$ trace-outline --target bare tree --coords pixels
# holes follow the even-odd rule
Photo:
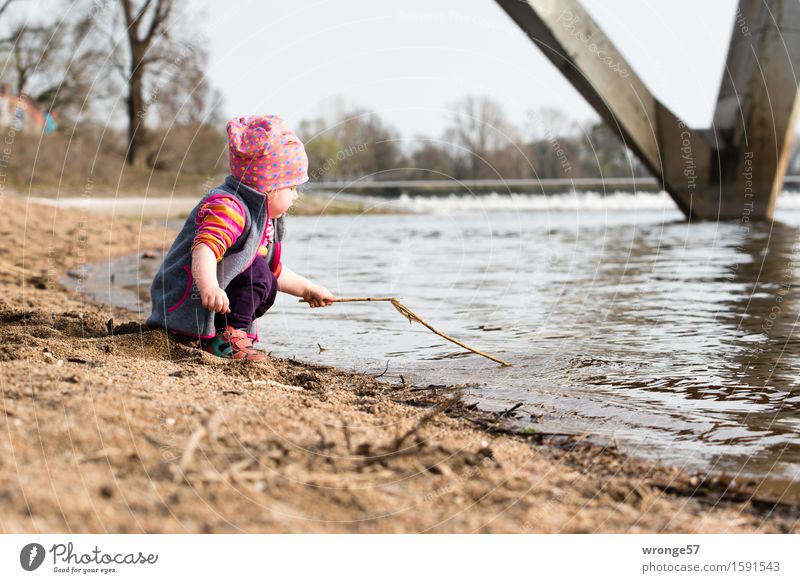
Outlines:
[[[410,178],[415,179],[448,179],[452,174],[453,164],[451,148],[447,147],[439,141],[424,137],[416,137],[410,157],[410,163],[415,169],[411,171]]]
[[[0,36],[0,76],[2,76],[2,82],[5,84],[7,80],[6,76],[11,58],[12,38]],[[16,0],[0,0],[0,23],[3,19],[2,17],[9,7]]]
[[[61,120],[77,120],[78,114],[89,107],[97,94],[109,90],[109,84],[101,73],[105,54],[86,36],[92,25],[90,16],[78,14],[75,19],[60,18],[57,22],[38,24],[23,23],[13,27],[4,49],[4,69],[8,74],[8,79],[17,93],[27,95],[47,110],[57,110]]]
[[[568,117],[566,113],[560,109],[551,107],[543,107],[538,110],[528,110],[526,113],[526,119],[524,133],[527,141],[535,142],[557,138],[561,138],[577,134],[577,128],[574,120]]]
[[[453,111],[450,123],[445,132],[445,138],[465,151],[457,159],[456,174],[466,173],[468,178],[478,178],[493,174],[483,161],[491,151],[496,150],[508,143],[509,126],[501,108],[496,102],[486,97],[468,96],[453,105]]]
[[[405,164],[399,135],[395,129],[389,126],[375,113],[359,107],[345,105],[343,101],[336,99],[328,102],[325,106],[329,113],[311,121],[302,121],[299,127],[303,139],[308,140],[311,171],[315,180],[322,176],[353,179],[370,176],[380,179],[387,177],[400,166]]]
[[[221,104],[222,100],[221,93],[210,85],[206,76],[208,58],[206,52],[199,47],[186,45],[172,55],[168,66],[155,68],[149,80],[150,91],[145,101],[145,107],[153,109],[159,126],[186,125],[195,125],[207,123],[222,124]]]
[[[21,24],[12,31],[8,38],[10,58],[9,67],[14,72],[14,88],[17,93],[30,93],[31,78],[37,73],[37,69],[48,61],[50,50],[49,40],[52,36],[52,28],[44,26],[31,26],[27,24]]]
[[[521,177],[536,178],[565,178],[573,175],[574,166],[583,160],[579,146],[580,140],[576,123],[558,108],[544,107],[536,111],[528,110],[524,127],[525,142],[524,150],[528,160],[526,166],[521,172]]]
[[[147,72],[170,51],[168,33],[176,0],[145,0],[138,2],[131,0],[118,0],[124,22],[127,53],[123,59],[117,59],[117,64],[122,71],[127,88],[128,148],[126,158],[127,164],[138,165],[142,157],[145,137],[144,119],[146,114],[145,89],[145,80]]]
[[[337,126],[337,134],[343,151],[337,156],[342,160],[339,168],[341,173],[348,178],[356,178],[377,174],[378,179],[395,168],[403,162],[403,158],[399,135],[394,129],[384,123],[377,114],[360,108],[356,108],[347,113]]]
[[[105,16],[107,26],[105,33],[112,63],[124,85],[128,131],[128,145],[126,163],[139,166],[147,157],[148,138],[147,133],[147,119],[156,119],[160,125],[180,123],[196,124],[208,119],[216,120],[221,97],[207,82],[205,75],[208,55],[196,41],[196,33],[190,40],[191,27],[186,25],[185,0],[114,0],[115,9]],[[174,26],[180,20],[181,27]]]
[[[74,20],[61,19],[57,24],[51,26],[48,42],[34,76],[31,80],[30,93],[43,107],[57,111],[62,122],[69,120],[77,122],[80,116],[92,117],[92,108],[113,93],[114,84],[103,71],[107,53],[94,42],[90,34],[93,25],[91,15],[78,15]]]

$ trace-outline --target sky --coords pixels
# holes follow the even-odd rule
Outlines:
[[[569,117],[582,121],[596,117],[592,109],[493,0],[406,0],[402,3],[376,0],[195,0],[198,18],[210,43],[209,79],[223,93],[227,117],[257,113],[280,114],[293,127],[302,119],[317,117],[334,98],[372,110],[407,138],[418,136],[439,137],[448,120],[450,106],[465,95],[487,95],[499,103],[510,120],[522,128],[527,110],[549,107],[561,108]],[[710,126],[734,18],[736,0],[646,0],[583,0],[584,5],[656,96],[694,128]]]

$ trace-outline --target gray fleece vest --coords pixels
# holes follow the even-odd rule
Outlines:
[[[221,194],[233,196],[241,202],[245,211],[245,225],[242,233],[217,264],[217,278],[221,288],[225,289],[234,278],[248,268],[255,258],[261,243],[267,219],[266,196],[241,183],[232,176],[228,176],[223,184],[210,190],[189,214],[184,225],[167,254],[151,285],[152,312],[146,322],[147,326],[163,328],[171,332],[198,338],[212,338],[215,334],[214,319],[215,313],[203,308],[192,270],[192,246],[196,233],[196,219],[198,211],[207,198]],[[282,217],[273,221],[274,240],[279,241],[283,238],[284,226]],[[270,244],[267,261],[271,263],[275,245]],[[247,334],[256,335],[256,324],[254,321]]]

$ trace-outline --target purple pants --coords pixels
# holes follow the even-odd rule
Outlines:
[[[277,291],[277,279],[270,269],[266,259],[259,254],[248,269],[234,278],[225,289],[230,303],[230,314],[217,314],[215,318],[215,326],[218,332],[222,331],[227,326],[231,326],[236,329],[247,329],[254,320],[262,316],[274,303]]]

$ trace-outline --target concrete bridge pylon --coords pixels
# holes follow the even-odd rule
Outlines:
[[[604,121],[653,173],[688,218],[706,220],[771,220],[787,168],[797,116],[800,69],[800,0],[740,0],[711,129],[691,129],[654,96],[617,48],[577,0],[495,0],[499,4],[599,114]]]

